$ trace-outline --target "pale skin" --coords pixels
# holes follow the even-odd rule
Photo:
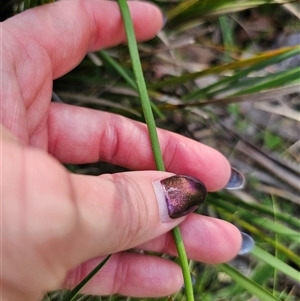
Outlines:
[[[145,125],[113,114],[63,104],[51,103],[52,85],[53,79],[60,77],[79,64],[87,52],[114,46],[126,40],[117,3],[98,0],[65,0],[28,11],[8,20],[1,24],[1,130],[1,232],[1,293],[2,300],[38,300],[47,291],[65,288],[72,288],[107,254],[114,253],[111,259],[84,289],[85,293],[104,295],[117,293],[132,296],[148,297],[163,296],[176,292],[183,284],[180,266],[171,261],[157,257],[125,251],[131,248],[175,254],[176,249],[169,231],[176,225],[180,225],[189,258],[208,263],[218,263],[230,260],[237,254],[241,245],[241,235],[237,228],[227,222],[194,214],[165,223],[160,222],[157,205],[152,182],[169,174],[156,171]],[[169,173],[190,175],[201,179],[210,191],[221,189],[227,183],[230,173],[229,163],[220,153],[202,144],[163,130],[159,130],[159,137],[166,167]],[[140,42],[154,37],[161,29],[163,22],[162,14],[155,6],[135,1],[129,3],[137,38]],[[60,163],[86,163],[100,161],[105,161],[139,171],[95,177],[70,174]]]

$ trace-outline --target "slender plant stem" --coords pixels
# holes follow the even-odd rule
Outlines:
[[[100,51],[99,54],[103,61],[107,62],[108,64],[114,68],[133,89],[137,91],[138,90],[136,84],[136,82],[131,78],[129,74],[127,74],[126,70],[120,66],[117,62],[104,51]],[[150,102],[152,109],[159,117],[163,119],[165,118],[161,111],[158,108],[154,103],[155,102]]]
[[[129,9],[126,0],[118,0],[126,32],[128,45],[137,87],[141,102],[141,104],[148,130],[152,147],[153,154],[157,170],[165,171],[163,159],[159,143],[155,122],[151,108],[150,102],[143,74],[136,40],[133,26]],[[186,253],[179,227],[175,227],[172,232],[176,245],[182,270],[185,284],[187,301],[194,301],[192,282]]]
[[[186,293],[186,297],[187,301],[194,301],[193,287],[192,280],[190,272],[188,260],[185,248],[179,227],[177,225],[172,231],[173,236],[176,246],[180,263],[182,270],[185,286]]]
[[[132,65],[135,77],[135,80],[138,91],[145,120],[147,125],[152,147],[154,157],[156,164],[156,168],[159,170],[164,171],[165,169],[161,152],[154,119],[147,90],[144,78],[140,60],[133,26],[128,6],[126,0],[118,0],[124,23],[126,32],[129,50],[130,56],[132,61]]]
[[[124,68],[122,68],[117,64],[115,60],[110,57],[105,51],[100,51],[99,54],[102,60],[106,61],[107,62],[119,73],[134,90],[137,90],[136,84],[132,78],[128,75]]]
[[[93,276],[102,268],[109,259],[111,256],[112,255],[108,255],[105,259],[100,262],[87,276],[73,289],[65,296],[64,295],[63,301],[72,301],[77,296],[80,291]]]

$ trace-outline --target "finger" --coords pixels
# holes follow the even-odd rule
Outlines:
[[[135,297],[157,297],[166,296],[174,293],[182,287],[183,283],[182,273],[180,267],[173,262],[163,258],[134,253],[122,252],[123,253],[114,254],[98,273],[87,283],[82,292],[94,295],[107,295],[118,294]],[[97,265],[105,258],[95,258],[84,263],[68,274],[63,288],[72,289]]]
[[[99,49],[113,46],[125,41],[125,33],[119,7],[117,3],[112,1],[90,0],[85,1],[77,0],[64,0],[48,5],[43,6],[29,10],[21,14],[14,18],[7,20],[4,24],[4,29],[8,29],[10,34],[23,43],[23,47],[29,52],[30,60],[34,60],[35,56],[43,55],[45,59],[50,58],[52,64],[53,78],[56,78],[66,73],[78,64],[83,58],[87,51],[94,51]],[[163,16],[157,7],[149,3],[134,1],[129,1],[128,3],[133,21],[137,40],[146,40],[155,36],[161,28],[163,24]],[[39,51],[42,45],[44,52]]]
[[[90,294],[112,294],[117,293],[137,297],[153,297],[171,294],[178,290],[182,285],[182,274],[180,268],[172,262],[161,258],[130,253],[119,253],[114,256],[85,288],[84,292]],[[238,229],[234,226],[224,221],[196,214],[191,214],[180,225],[180,227],[188,257],[194,260],[214,264],[229,261],[236,255],[240,248],[241,244],[241,235]],[[148,251],[177,255],[176,248],[173,237],[170,232],[136,248]],[[68,276],[66,282],[66,287],[70,289],[80,282],[102,259],[97,258],[89,261],[72,271]]]
[[[9,136],[4,136],[1,148],[3,158],[13,158],[14,164],[7,160],[1,160],[2,175],[1,188],[3,199],[11,201],[3,203],[3,214],[2,225],[8,230],[3,234],[4,247],[3,253],[6,259],[3,268],[5,272],[5,283],[12,288],[18,288],[18,292],[26,291],[30,295],[35,294],[38,289],[54,290],[65,277],[65,273],[79,264],[90,258],[129,249],[161,235],[180,223],[184,217],[163,222],[158,208],[159,202],[154,191],[152,181],[171,175],[166,173],[152,171],[144,172],[134,172],[96,177],[77,175],[71,175],[55,160],[45,153],[33,148],[26,148],[21,144],[11,142]],[[19,270],[19,274],[15,276],[14,270]],[[19,248],[20,244],[23,248],[21,254]],[[27,279],[26,285],[22,279]]]
[[[233,225],[225,221],[197,214],[190,214],[180,225],[181,232],[186,249],[188,258],[197,261],[214,264],[229,261],[238,254],[241,246],[242,240],[240,231]],[[144,250],[170,254],[171,255],[177,255],[176,247],[171,233],[166,234],[139,246],[138,248]]]
[[[100,161],[104,161],[129,168],[133,170],[155,169],[151,146],[146,125],[125,118],[121,116],[63,104],[58,104],[52,103],[49,114],[48,122],[49,130],[49,152],[61,161],[67,163],[84,163]],[[208,190],[212,191],[222,188],[228,181],[230,174],[230,167],[228,161],[217,151],[209,147],[197,142],[179,135],[162,130],[159,130],[158,134],[166,168],[169,172],[180,174],[192,175],[204,182]]]
[[[159,208],[159,200],[156,196],[153,186],[153,181],[170,176],[170,174],[161,172],[151,171],[145,171],[141,172],[131,172],[115,174],[108,174],[97,177],[78,175],[71,175],[70,177],[74,193],[74,198],[80,211],[80,217],[82,225],[78,229],[78,233],[87,238],[89,242],[87,246],[87,258],[101,254],[108,254],[129,249],[139,244],[161,235],[167,232],[180,223],[185,217],[170,220],[167,222],[161,222],[162,217]]]

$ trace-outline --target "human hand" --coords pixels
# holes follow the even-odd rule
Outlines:
[[[1,72],[1,147],[2,269],[1,279],[3,300],[37,300],[46,291],[62,288],[73,288],[106,254],[115,253],[109,261],[84,289],[86,293],[103,295],[116,293],[134,296],[161,296],[171,294],[180,288],[183,282],[180,267],[171,261],[157,257],[125,251],[131,248],[175,254],[176,249],[169,231],[179,223],[189,258],[209,263],[226,262],[238,253],[241,245],[241,233],[232,225],[224,221],[194,214],[161,223],[156,195],[151,182],[167,177],[171,174],[154,171],[139,171],[95,177],[69,174],[59,162],[79,164],[100,161],[106,161],[135,170],[150,170],[155,168],[145,125],[117,115],[51,102],[52,86],[53,79],[60,77],[78,64],[87,52],[116,45],[126,40],[118,6],[115,2],[96,0],[64,0],[27,11],[1,24],[2,57]],[[226,159],[216,151],[199,143],[160,129],[159,137],[166,166],[170,173],[191,175],[203,181],[209,191],[218,190],[226,184],[230,175],[230,167]],[[146,40],[156,35],[163,23],[163,17],[157,8],[149,4],[135,1],[129,4],[138,40]]]

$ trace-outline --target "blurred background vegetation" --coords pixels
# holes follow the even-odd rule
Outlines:
[[[231,263],[215,266],[207,265],[197,262],[190,262],[191,271],[195,276],[195,300],[209,301],[213,300],[252,301],[282,300],[291,301],[300,300],[299,268],[300,258],[299,216],[300,212],[300,170],[299,166],[300,154],[300,88],[299,84],[300,76],[300,7],[299,3],[287,0],[168,0],[154,1],[164,12],[167,17],[167,24],[153,41],[139,44],[140,55],[158,126],[181,134],[211,146],[222,152],[247,178],[247,186],[239,191],[211,193],[201,213],[221,218],[232,223],[255,239],[256,246],[250,255],[236,257]],[[127,47],[123,45],[95,53],[89,53],[80,65],[68,74],[54,82],[53,101],[68,103],[121,114],[130,118],[143,121]],[[43,0],[0,0],[0,15],[1,21],[26,9],[53,1]],[[108,172],[117,172],[125,169],[100,162],[96,164],[76,166],[67,166],[72,172],[96,175]],[[121,296],[100,297],[80,296],[76,300],[130,300]],[[46,295],[44,300],[62,300],[65,292],[56,292]],[[159,300],[185,300],[183,289],[175,295]]]

